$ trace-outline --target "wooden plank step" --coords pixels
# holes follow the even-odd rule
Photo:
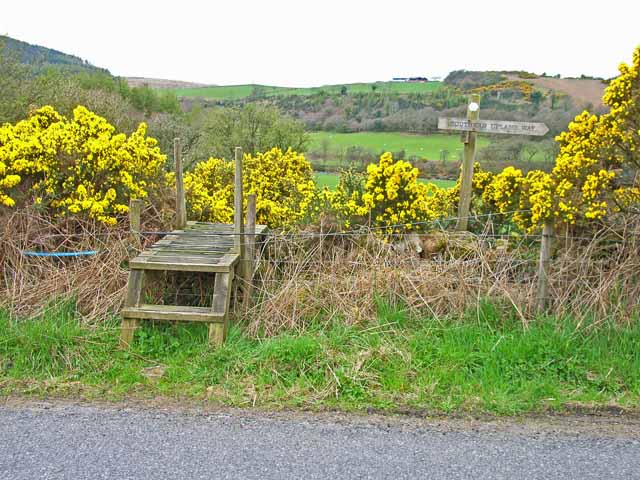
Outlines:
[[[214,312],[211,308],[203,307],[164,305],[152,305],[144,304],[136,307],[124,307],[121,312],[123,318],[134,319],[157,320],[177,321],[214,322],[224,322],[224,313]]]
[[[183,259],[189,258],[196,259],[200,258],[209,261],[216,261],[224,256],[224,252],[201,252],[189,253],[182,251],[178,252],[169,250],[159,249],[154,250],[147,250],[141,253],[138,257],[143,257],[148,259],[153,258],[176,257]]]
[[[206,258],[200,257],[194,259],[179,257],[163,257],[155,260],[151,257],[140,255],[129,262],[130,269],[152,270],[175,271],[206,272],[229,272],[239,260],[239,254],[226,254],[223,257],[210,260]],[[215,259],[217,263],[212,263]]]

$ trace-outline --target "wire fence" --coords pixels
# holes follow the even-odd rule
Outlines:
[[[505,315],[515,315],[527,325],[538,313],[542,233],[524,234],[515,232],[506,217],[514,213],[473,215],[475,232],[459,232],[448,229],[460,217],[452,217],[426,222],[354,228],[343,231],[307,231],[267,231],[257,237],[255,256],[240,258],[240,264],[252,267],[250,279],[238,277],[237,299],[241,299],[245,291],[253,291],[252,303],[237,313],[252,334],[273,334],[287,328],[303,328],[310,323],[340,318],[347,323],[365,322],[375,316],[380,297],[417,316],[455,317],[481,311],[484,301],[497,305]],[[119,310],[126,290],[127,260],[165,236],[190,234],[146,226],[138,232],[84,228],[68,233],[18,217],[6,226],[0,241],[0,304],[18,315],[32,314],[55,298],[73,297],[88,321],[97,321]],[[640,227],[636,218],[623,225],[604,227],[587,235],[581,232],[554,232],[555,247],[547,265],[549,314],[590,316],[597,319],[633,320],[639,311]],[[207,305],[211,300],[212,278],[206,274],[168,273],[158,274],[146,294],[168,304]],[[230,231],[219,234],[197,234],[207,241],[216,236],[231,246],[238,234]],[[93,255],[32,255],[28,254],[89,252]],[[249,232],[243,232],[241,245],[252,245]],[[387,232],[404,227],[406,231]],[[224,245],[219,252],[229,251]]]

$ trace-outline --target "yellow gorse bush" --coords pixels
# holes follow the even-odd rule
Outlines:
[[[129,136],[115,133],[115,128],[103,118],[79,105],[73,112],[73,118],[69,119],[57,113],[53,107],[45,106],[35,111],[28,119],[13,124],[6,124],[0,127],[0,203],[6,207],[12,207],[19,203],[33,202],[51,211],[55,216],[84,215],[109,225],[115,225],[117,216],[128,211],[129,198],[144,198],[164,181],[162,174],[166,158],[159,150],[156,140],[146,136],[146,124],[141,123],[136,131]]]
[[[452,189],[441,189],[432,184],[424,184],[418,181],[419,171],[408,162],[402,160],[394,161],[391,153],[387,152],[380,157],[379,162],[368,166],[364,185],[359,189],[352,185],[349,189],[342,178],[335,192],[323,191],[323,197],[346,227],[356,223],[380,227],[388,233],[399,230],[409,230],[424,229],[430,221],[450,215],[453,206],[452,199],[458,194]]]
[[[299,223],[312,213],[316,198],[316,191],[310,163],[304,156],[289,149],[285,153],[277,147],[265,152],[253,155],[245,154],[243,160],[243,178],[245,194],[256,194],[257,222],[272,227],[287,227]],[[221,159],[212,158],[198,164],[191,172],[187,172],[184,176],[187,206],[191,218],[206,221],[229,223],[233,221],[233,190],[234,166],[232,162]],[[244,201],[246,207],[246,195]]]

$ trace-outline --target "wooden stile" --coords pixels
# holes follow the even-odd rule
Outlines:
[[[247,234],[245,240],[243,218],[242,166],[243,155],[241,147],[236,149],[235,163],[234,202],[235,211],[233,224],[221,224],[187,221],[186,216],[180,147],[179,138],[174,141],[176,165],[176,229],[129,261],[130,270],[126,301],[123,309],[120,342],[121,348],[126,348],[133,340],[136,327],[140,321],[151,320],[199,322],[209,323],[209,342],[216,345],[223,344],[228,328],[232,286],[236,274],[242,277],[244,285],[251,285],[254,266],[253,261],[255,254],[255,235],[264,233],[265,225],[256,225],[256,195],[248,195]],[[211,307],[152,304],[141,304],[142,291],[146,291],[145,299],[150,298],[149,292],[160,287],[167,271],[210,273],[213,279],[213,294]],[[135,199],[131,202],[130,219],[132,234],[139,236],[141,228],[140,214],[143,202]],[[251,289],[245,291],[245,302],[251,295]],[[249,246],[245,251],[245,241]]]

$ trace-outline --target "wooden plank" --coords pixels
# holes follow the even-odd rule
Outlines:
[[[199,263],[157,262],[150,262],[136,258],[130,262],[130,266],[137,269],[148,270],[180,271],[189,272],[209,272],[213,273],[220,272],[228,272],[232,266],[227,263],[207,264]]]
[[[205,237],[207,236],[199,237],[192,236],[186,237],[178,239],[173,239],[169,241],[163,241],[155,242],[161,244],[159,245],[170,244],[199,245],[203,246],[212,245],[228,245],[232,246],[234,241],[231,236],[222,238],[218,237]]]
[[[174,242],[174,243],[155,244],[150,247],[150,249],[158,250],[177,249],[181,249],[197,251],[223,251],[228,252],[229,248],[225,245],[220,245],[216,244],[210,245],[195,244],[183,243]]]
[[[201,222],[189,221],[185,229],[186,231],[203,232],[210,231],[214,233],[221,233],[221,234],[234,232],[234,225],[230,224],[217,224],[213,223]],[[267,226],[259,224],[260,225],[256,225],[256,234],[263,233],[267,228]]]
[[[220,245],[229,246],[233,246],[233,238],[229,237],[225,238],[201,237],[200,238],[190,237],[184,237],[186,238],[177,239],[163,242],[158,245],[172,244],[177,245],[209,246]]]
[[[174,321],[203,322],[209,323],[212,322],[224,322],[224,315],[213,311],[209,308],[205,307],[179,306],[171,305],[141,305],[137,307],[126,308],[122,310],[123,317],[130,319],[159,320]]]
[[[212,245],[197,245],[187,244],[173,243],[171,244],[155,245],[151,246],[148,250],[158,252],[158,251],[181,250],[187,250],[203,252],[218,253],[226,253],[231,249],[224,246]]]
[[[178,255],[197,256],[199,255],[207,257],[220,257],[229,252],[230,251],[226,249],[220,250],[198,250],[186,248],[174,248],[166,247],[162,249],[157,249],[153,250],[159,255],[161,254],[174,256]]]
[[[217,265],[219,262],[219,258],[209,258],[202,256],[196,256],[192,257],[176,255],[169,256],[153,255],[154,256],[142,257],[137,258],[143,258],[145,262],[162,263],[169,263],[173,264],[177,263],[181,263],[185,265],[197,264],[208,265]]]
[[[147,250],[138,255],[145,258],[154,258],[175,257],[189,259],[198,259],[200,258],[209,260],[222,258],[226,252],[195,252],[191,253],[181,250],[173,251],[169,249],[165,250],[155,249],[157,250]]]
[[[147,260],[163,258],[169,258],[172,264],[175,260],[179,261],[182,259],[186,261],[185,263],[192,263],[201,259],[206,263],[212,261],[216,262],[220,259],[224,257],[225,253],[219,253],[213,256],[198,253],[192,254],[165,252],[161,250],[146,250],[138,255],[135,259]]]

